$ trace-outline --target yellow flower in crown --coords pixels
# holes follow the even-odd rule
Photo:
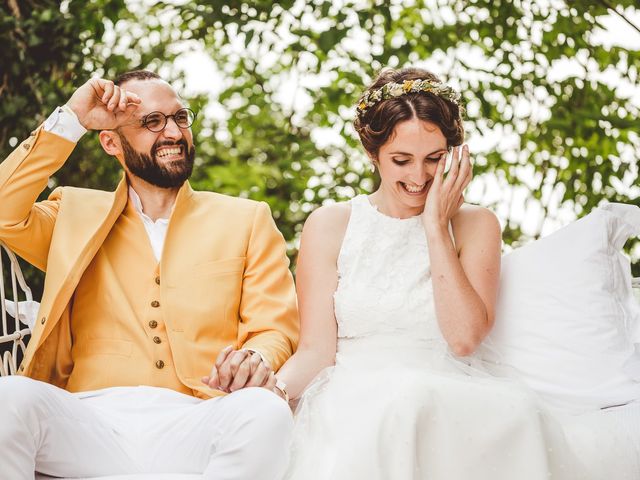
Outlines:
[[[414,81],[410,81],[404,81],[402,86],[404,93],[408,93],[412,91],[412,88],[414,84]]]

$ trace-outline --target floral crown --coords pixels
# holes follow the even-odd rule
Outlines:
[[[442,82],[424,79],[416,79],[414,80],[406,80],[401,83],[390,82],[375,90],[365,92],[358,102],[356,109],[357,116],[362,118],[369,109],[381,101],[399,97],[406,94],[421,92],[429,92],[453,103],[462,109],[460,93]]]

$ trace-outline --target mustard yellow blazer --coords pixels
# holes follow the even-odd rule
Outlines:
[[[293,280],[289,270],[284,239],[277,229],[265,203],[231,197],[210,192],[196,192],[186,183],[180,191],[173,211],[160,265],[162,274],[161,297],[168,331],[185,331],[175,323],[190,322],[196,332],[208,327],[212,333],[205,338],[181,334],[170,338],[176,371],[182,383],[198,396],[209,397],[217,393],[200,383],[199,378],[210,370],[220,349],[230,344],[260,351],[276,371],[296,349],[299,325]],[[69,304],[80,278],[126,205],[128,193],[126,180],[122,180],[114,192],[68,187],[56,188],[46,201],[36,202],[37,197],[46,187],[50,176],[62,166],[74,148],[74,143],[39,128],[17,147],[0,166],[0,237],[15,253],[46,273],[44,291],[38,318],[19,373],[64,388],[73,365],[70,353],[72,338],[69,319]],[[228,308],[217,308],[222,297]]]

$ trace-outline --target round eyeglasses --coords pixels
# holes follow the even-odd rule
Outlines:
[[[150,113],[142,118],[142,126],[155,133],[163,131],[167,124],[169,118],[173,118],[174,121],[179,128],[189,128],[194,122],[196,114],[188,108],[183,108],[178,110],[173,115],[165,115],[164,113],[155,111]]]

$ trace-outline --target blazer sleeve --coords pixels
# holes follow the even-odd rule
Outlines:
[[[75,147],[75,143],[39,128],[26,140],[19,145],[0,165],[0,239],[14,252],[39,269],[46,270],[47,257],[60,200],[61,190],[57,188],[46,201],[36,202],[39,195],[47,187],[50,176],[62,166]]]
[[[257,351],[268,361],[272,369],[277,371],[293,353],[297,346],[299,330],[299,321],[294,283],[289,267],[284,238],[277,228],[266,203],[260,202],[256,210],[247,250],[245,269],[243,279],[240,307],[240,319],[238,344],[245,348]]]

